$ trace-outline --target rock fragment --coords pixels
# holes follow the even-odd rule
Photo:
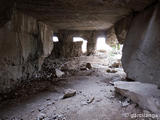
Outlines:
[[[108,69],[105,71],[108,73],[116,73],[118,71],[114,70]]]
[[[156,114],[160,114],[160,91],[157,87],[157,85],[150,84],[146,83],[135,82],[131,82],[117,81],[119,82],[114,82],[115,91],[126,97],[130,99],[134,102],[136,103],[144,109],[151,111]]]
[[[87,63],[86,66],[86,68],[91,69],[92,67],[90,63]]]
[[[64,72],[63,72],[58,69],[56,69],[56,76],[58,77],[62,77],[64,74]]]
[[[37,120],[45,120],[46,116],[47,115],[43,113],[39,113],[39,116],[38,114]]]
[[[91,98],[87,100],[88,105],[89,104],[93,102],[95,98],[93,97],[91,97]]]
[[[67,89],[64,93],[63,99],[75,96],[76,94],[76,90],[72,89]]]

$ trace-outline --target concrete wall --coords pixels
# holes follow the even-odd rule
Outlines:
[[[128,78],[139,81],[144,82],[154,83],[160,85],[160,4],[157,4],[145,10],[137,15],[134,19],[129,30],[127,37],[124,44],[122,61],[123,67],[125,71],[127,74]]]
[[[14,10],[10,17],[10,20],[7,20],[4,25],[0,28],[0,80],[0,93],[5,93],[10,91],[21,82],[22,79],[26,79],[30,77],[33,73],[39,69],[40,69],[41,65],[43,62],[44,58],[48,56],[50,53],[53,47],[52,37],[53,33],[51,29],[46,25],[38,21],[32,17],[30,17],[21,13],[16,10]]]

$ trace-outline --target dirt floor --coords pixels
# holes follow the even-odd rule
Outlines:
[[[0,106],[0,120],[133,120],[137,119],[138,120],[142,120],[139,118],[131,118],[132,116],[128,117],[128,115],[145,112],[135,104],[130,101],[126,98],[120,96],[120,95],[116,94],[112,82],[125,79],[125,74],[122,68],[112,68],[117,72],[115,73],[106,72],[107,69],[109,69],[109,62],[108,58],[104,55],[99,56],[94,55],[94,56],[83,57],[71,59],[67,64],[69,65],[70,69],[74,67],[75,70],[78,65],[79,69],[74,72],[75,73],[66,72],[64,76],[57,78],[55,82],[49,81],[42,81],[34,82],[29,86],[28,86],[26,90],[20,90],[15,94],[21,94],[20,96],[10,99],[3,101]],[[70,89],[76,90],[76,95],[69,98],[62,99],[65,90]],[[93,67],[90,69],[82,69],[86,63],[90,63]],[[74,62],[78,59],[78,63]],[[112,60],[109,61],[114,62]]]

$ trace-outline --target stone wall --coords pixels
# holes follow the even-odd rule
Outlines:
[[[106,37],[106,43],[111,46],[114,47],[118,44],[119,44],[119,41],[117,39],[117,34],[116,36],[114,27],[111,27],[111,28],[107,30]]]
[[[12,90],[17,85],[21,82],[21,79],[26,79],[30,77],[33,73],[39,69],[40,69],[41,65],[43,62],[44,58],[48,56],[50,53],[53,47],[52,37],[53,33],[51,29],[46,25],[40,22],[33,18],[23,14],[16,10],[13,10],[12,14],[10,15],[10,19],[7,21],[5,23],[2,27],[0,27],[0,75],[0,93],[6,93]]]
[[[65,57],[65,58],[72,57],[77,57],[82,55],[83,54],[82,51],[81,46],[82,48],[82,42],[73,42],[73,37],[80,37],[87,41],[87,53],[84,54],[86,55],[90,55],[95,53],[96,49],[97,38],[100,37],[105,37],[107,38],[106,43],[111,46],[114,46],[118,44],[117,37],[115,33],[114,27],[109,28],[111,29],[105,30],[59,30],[57,34],[56,32],[55,35],[59,38],[59,42],[55,42],[54,48],[52,53],[50,57],[54,58]]]
[[[128,78],[139,81],[144,82],[154,83],[160,85],[160,37],[160,3],[156,5],[152,6],[138,14],[134,19],[129,30],[126,40],[124,44],[122,61],[123,67],[125,71],[127,74]]]
[[[59,42],[57,43],[55,43],[55,47],[52,53],[52,56],[59,57],[67,57],[65,58],[70,57],[80,56],[82,55],[82,51],[81,46],[82,46],[82,42],[73,42],[73,37],[82,37],[83,39],[88,41],[87,44],[87,53],[85,54],[91,55],[89,54],[94,54],[94,53],[96,49],[96,43],[97,37],[102,35],[103,32],[101,31],[86,31],[70,30],[62,30],[58,31],[57,35],[59,39]]]
[[[54,54],[57,54],[58,51],[59,56],[57,57],[66,57],[64,58],[73,57],[77,57],[82,55],[82,49],[81,51],[82,42],[80,42],[80,44],[77,42],[73,42],[73,37],[77,37],[76,36],[73,32],[69,31],[62,31],[58,34],[59,42],[56,44],[55,49],[57,48],[57,50],[55,50],[55,53],[53,49]]]
[[[115,32],[116,35],[120,44],[123,44],[125,40],[129,29],[131,25],[131,23],[133,19],[134,16],[133,13],[132,14],[123,18],[117,22],[116,23],[114,26]]]

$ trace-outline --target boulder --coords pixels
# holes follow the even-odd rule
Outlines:
[[[131,26],[127,35],[127,37],[124,43],[122,59],[122,65],[126,73],[128,78],[134,80],[141,82],[151,83],[160,85],[160,61],[159,63],[160,55],[160,8],[160,3],[150,7],[137,15],[136,15],[131,24]]]
[[[63,99],[75,96],[76,94],[76,90],[70,89],[66,89],[68,90],[65,90],[64,94]]]
[[[52,49],[53,49],[53,44],[52,40],[53,32],[51,28],[45,24],[32,17],[25,14],[17,10],[13,10],[12,13],[7,17],[11,18],[1,27],[0,28],[0,59],[0,93],[8,93],[21,83],[22,80],[27,80],[32,77],[33,73],[41,69],[41,65],[42,65],[45,58],[46,57],[50,54]]]
[[[144,109],[151,111],[156,114],[160,114],[160,91],[157,87],[156,85],[152,84],[136,82],[131,82],[117,81],[119,82],[114,82],[115,91],[126,97],[127,97]]]

